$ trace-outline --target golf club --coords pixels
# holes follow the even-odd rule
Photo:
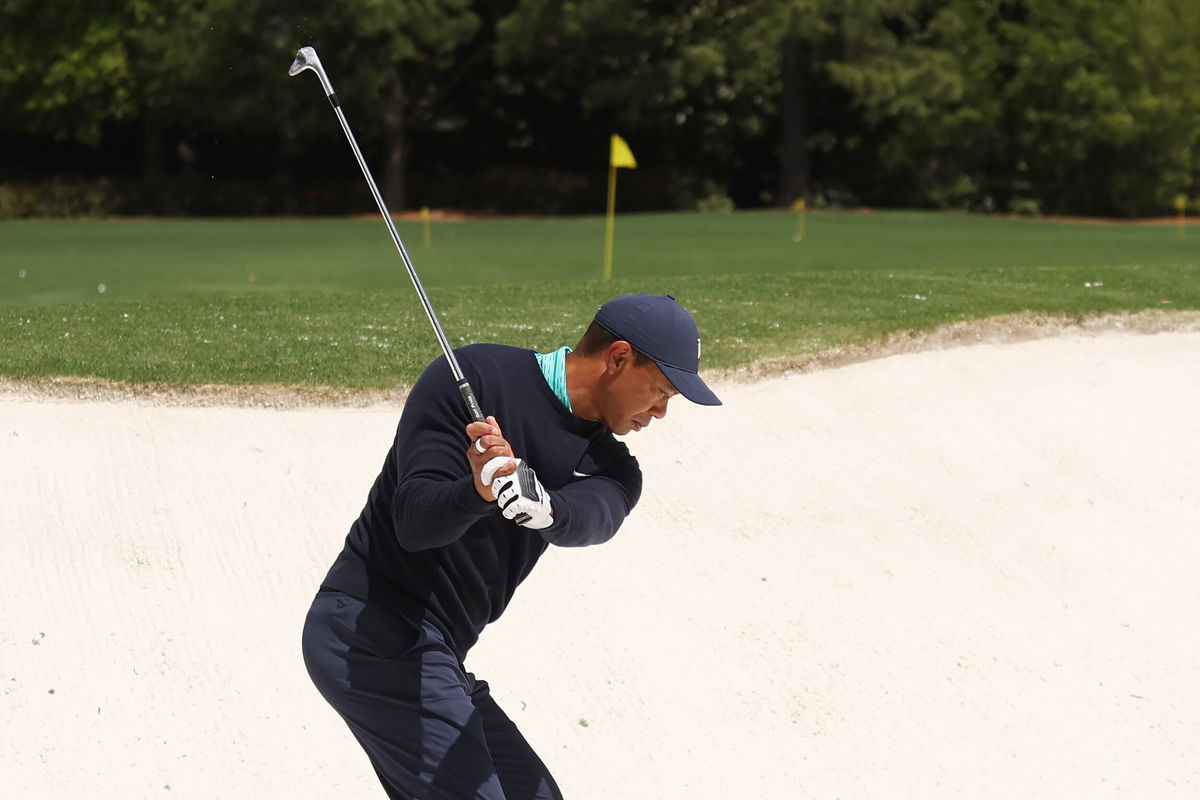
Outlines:
[[[294,76],[306,70],[312,70],[316,73],[344,131],[377,205],[406,268],[440,344],[470,415],[473,421],[486,421],[480,406],[460,366],[395,226],[394,222],[377,187],[340,106],[339,100],[314,48],[303,47],[298,50],[296,57],[289,70],[289,75]]]

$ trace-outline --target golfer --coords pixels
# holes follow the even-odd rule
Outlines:
[[[641,474],[636,460],[617,438],[665,416],[669,400],[677,393],[701,405],[721,404],[699,376],[700,337],[691,316],[670,295],[622,295],[601,306],[577,346],[545,354],[494,344],[471,345],[455,352],[489,419],[471,423],[444,356],[426,368],[406,401],[394,442],[362,511],[316,595],[303,629],[303,654],[311,679],[361,743],[389,797],[407,800],[546,800],[562,797],[549,771],[491,696],[487,684],[466,671],[464,659],[486,625],[498,618],[548,545],[572,547],[603,543],[613,536],[640,496]]]

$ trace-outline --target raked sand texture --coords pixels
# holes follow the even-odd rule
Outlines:
[[[1196,798],[1200,790],[1200,333],[1101,334],[895,356],[819,372],[719,387],[724,408],[675,405],[667,419],[628,439],[646,474],[643,500],[613,542],[598,548],[550,551],[467,660],[549,763],[570,800],[821,798]],[[11,391],[0,399],[0,788],[11,798],[382,798],[362,751],[308,681],[300,656],[299,631],[307,605],[385,457],[399,412],[393,408],[274,410],[32,400]]]

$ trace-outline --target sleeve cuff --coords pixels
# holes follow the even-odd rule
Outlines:
[[[554,492],[549,492],[551,499],[551,506],[553,510],[553,521],[551,525],[538,531],[538,532],[548,544],[553,544],[556,538],[567,531],[570,526],[570,517],[569,506],[558,498]]]

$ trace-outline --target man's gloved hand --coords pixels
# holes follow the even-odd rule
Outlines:
[[[554,523],[549,494],[541,484],[532,468],[520,458],[515,459],[518,468],[512,474],[494,477],[497,470],[509,462],[508,458],[496,458],[485,465],[481,473],[481,480],[485,485],[489,485],[504,516],[522,526],[536,530],[544,529]]]

